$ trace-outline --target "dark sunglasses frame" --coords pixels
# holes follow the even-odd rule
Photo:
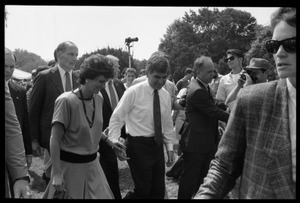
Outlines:
[[[228,61],[232,61],[236,58],[234,56],[230,56],[230,57],[225,59],[224,61],[227,63]]]
[[[276,40],[267,40],[265,44],[265,47],[268,52],[274,54],[276,54],[281,45],[282,45],[285,51],[289,53],[296,53],[296,37],[291,37],[293,38],[288,38],[280,41]]]

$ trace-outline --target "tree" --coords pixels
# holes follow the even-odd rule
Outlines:
[[[146,61],[145,59],[141,61],[136,59],[133,59],[133,63],[136,68],[138,74],[140,71],[141,70],[146,68],[147,59]]]
[[[244,52],[249,51],[251,42],[255,39],[256,18],[252,17],[250,13],[230,8],[220,11],[216,8],[212,10],[208,8],[198,9],[198,13],[192,10],[185,13],[182,19],[176,19],[167,29],[166,33],[159,46],[159,49],[170,55],[172,68],[171,73],[174,73],[173,78],[174,76],[175,81],[183,77],[184,69],[187,67],[193,67],[194,60],[201,55],[207,55],[212,57],[213,61],[217,62],[225,56],[226,50],[233,48],[237,48]]]
[[[46,61],[44,60],[39,56],[26,50],[20,49],[15,49],[14,51],[14,55],[15,55],[17,59],[16,66],[21,70],[31,73],[32,70],[37,68],[38,66],[47,65]]]
[[[262,26],[258,25],[256,31],[256,40],[252,42],[251,47],[247,53],[245,54],[246,58],[247,64],[249,64],[249,61],[254,57],[259,58],[263,58],[269,61],[271,65],[270,70],[268,73],[268,79],[269,81],[277,79],[277,76],[276,65],[273,57],[271,53],[270,55],[265,48],[265,41],[272,38],[272,32],[270,27],[268,26]]]
[[[116,56],[119,60],[120,68],[120,73],[124,70],[122,69],[129,67],[129,59],[128,52],[127,52],[120,48],[118,49],[110,48],[109,46],[106,48],[104,48],[100,50],[99,49],[93,52],[84,54],[83,56],[79,58],[75,68],[75,70],[77,70],[81,67],[80,66],[84,60],[86,58],[92,55],[92,54],[96,54],[98,53],[102,55],[112,55]],[[135,65],[137,63],[133,63],[131,67],[137,69]]]

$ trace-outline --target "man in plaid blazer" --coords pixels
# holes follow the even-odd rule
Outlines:
[[[215,158],[211,163],[209,172],[204,180],[204,184],[200,188],[196,197],[201,199],[222,198],[234,187],[236,180],[240,175],[239,198],[244,199],[296,199],[296,57],[296,8],[280,8],[272,15],[271,26],[274,30],[272,40],[266,41],[266,50],[273,55],[276,65],[278,75],[280,79],[275,81],[248,86],[242,89],[238,94],[236,103],[229,118],[227,126],[219,145]]]

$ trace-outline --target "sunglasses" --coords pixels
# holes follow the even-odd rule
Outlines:
[[[236,58],[234,56],[230,56],[232,57],[227,58],[224,60],[226,64],[228,61],[232,61]]]
[[[296,53],[296,37],[292,37],[292,38],[285,39],[280,41],[276,40],[267,40],[265,46],[266,50],[270,53],[275,54],[277,53],[280,46],[282,45],[285,51],[289,53]]]

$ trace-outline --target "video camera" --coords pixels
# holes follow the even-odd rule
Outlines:
[[[137,42],[138,40],[137,36],[136,38],[127,37],[129,38],[125,38],[125,43],[130,44],[132,42]]]

